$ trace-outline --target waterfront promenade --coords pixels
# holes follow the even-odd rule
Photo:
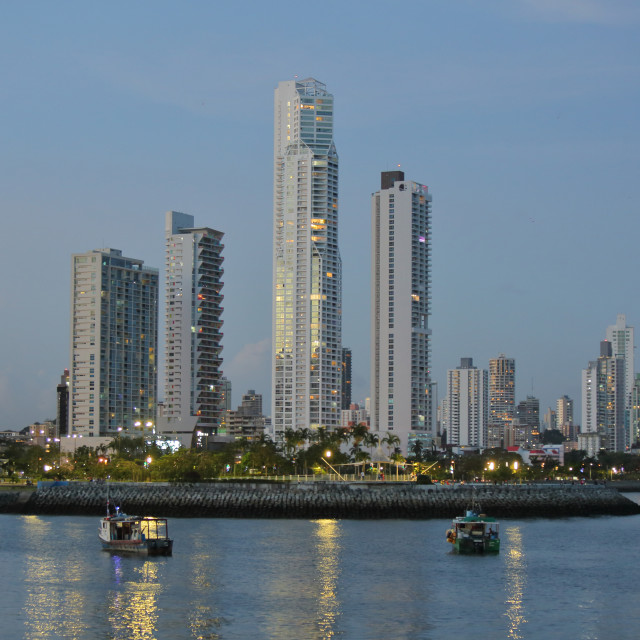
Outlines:
[[[410,482],[287,482],[230,481],[192,484],[74,482],[58,486],[47,486],[44,482],[35,490],[18,490],[0,491],[0,512],[45,515],[100,515],[105,513],[107,497],[127,513],[173,517],[310,518],[406,518],[413,519],[448,518],[459,515],[474,502],[486,513],[499,518],[552,517],[607,515],[631,515],[640,513],[640,506],[611,486],[550,483],[503,485],[420,485]]]

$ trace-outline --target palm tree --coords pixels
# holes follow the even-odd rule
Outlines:
[[[360,445],[368,432],[368,428],[365,423],[360,423],[355,425],[350,428],[350,433],[355,445]]]
[[[422,452],[423,448],[422,444],[420,440],[416,440],[413,445],[412,444],[411,450],[415,457],[416,461],[421,461],[422,459]]]
[[[391,459],[392,454],[397,447],[400,443],[400,439],[397,435],[387,432],[385,436],[382,438],[381,443],[387,447],[389,456]]]
[[[378,435],[374,433],[369,432],[365,434],[364,440],[365,446],[369,447],[371,460],[373,457],[373,448],[379,445],[380,439]]]
[[[291,428],[287,428],[284,432],[284,453],[287,458],[292,458],[293,454],[295,451],[297,443],[299,439],[299,435],[295,430]]]

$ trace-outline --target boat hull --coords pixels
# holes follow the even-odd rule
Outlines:
[[[461,554],[483,554],[498,553],[500,550],[500,539],[485,540],[457,539],[453,544],[454,551]]]
[[[103,550],[113,552],[143,555],[154,556],[168,556],[172,555],[173,540],[168,539],[136,541],[128,540],[111,540],[107,541],[100,539]]]

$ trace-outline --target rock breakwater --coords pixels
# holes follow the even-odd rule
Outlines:
[[[311,518],[358,518],[362,519],[399,518],[415,519],[448,518],[459,515],[475,501],[484,512],[498,518],[553,517],[607,515],[630,515],[640,513],[640,506],[613,489],[605,486],[540,484],[536,485],[460,485],[456,486],[418,485],[411,483],[340,483],[320,482],[298,483],[212,483],[173,485],[154,483],[113,483],[77,482],[62,486],[43,487],[34,492],[0,492],[0,512],[45,515],[102,515],[106,510],[107,490],[110,499],[126,513],[172,517]]]

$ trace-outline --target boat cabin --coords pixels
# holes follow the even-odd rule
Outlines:
[[[128,540],[139,541],[163,539],[168,539],[167,523],[167,519],[155,518],[143,518],[128,516],[115,516],[102,519],[102,527],[101,538],[107,540]]]

